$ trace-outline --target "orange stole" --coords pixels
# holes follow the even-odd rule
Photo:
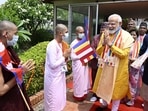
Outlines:
[[[69,48],[69,44],[67,42],[63,41],[62,42],[62,50],[63,52],[67,49]]]
[[[140,47],[140,41],[137,39],[134,43],[133,45],[132,56],[131,55],[132,59],[133,59],[137,58],[139,53]]]
[[[114,45],[118,47],[122,46],[121,45],[122,37],[121,38],[122,31],[123,30],[119,31],[119,34],[118,32],[116,39],[115,37],[115,41],[112,40],[113,42],[112,41],[113,45]],[[103,52],[101,55],[101,58],[105,59],[105,57],[109,50],[110,50],[108,46],[106,44]],[[110,54],[113,56],[114,56],[112,53]],[[112,39],[113,39],[113,38],[112,37]]]
[[[67,42],[63,41],[62,42],[62,52],[65,53],[63,52],[69,48],[69,44]],[[64,60],[67,61],[69,59],[67,58]]]

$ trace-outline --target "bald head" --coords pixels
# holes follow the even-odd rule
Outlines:
[[[4,31],[13,31],[17,30],[17,26],[13,23],[9,21],[0,21],[0,35],[2,35]]]
[[[77,39],[81,40],[84,36],[84,28],[81,26],[77,26],[76,29],[76,33]]]
[[[83,32],[84,34],[84,28],[81,26],[77,26],[76,29],[76,33],[82,33]]]
[[[57,24],[56,28],[55,29],[56,35],[60,33],[62,33],[66,31],[67,31],[67,27],[63,24]]]

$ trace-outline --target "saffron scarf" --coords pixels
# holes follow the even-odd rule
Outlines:
[[[121,45],[122,40],[121,33],[122,35],[122,30],[119,30],[116,36],[113,37],[114,40],[112,40],[112,44],[118,47],[122,46]],[[104,50],[101,56],[102,59],[105,59],[106,56],[111,56],[109,55],[114,56],[114,54],[112,53],[110,48],[106,45],[105,46]]]
[[[137,58],[139,54],[140,46],[140,41],[137,39],[134,43],[132,47],[131,46],[130,55],[130,59],[133,60]]]

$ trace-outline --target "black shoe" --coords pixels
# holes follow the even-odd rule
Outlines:
[[[108,108],[106,107],[99,107],[101,106],[97,107],[95,111],[104,111]]]

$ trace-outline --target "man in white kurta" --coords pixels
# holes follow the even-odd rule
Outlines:
[[[65,44],[62,39],[62,37],[65,37],[65,32],[67,32],[67,28],[66,26],[62,24],[58,24],[56,28],[56,38],[49,43],[46,50],[46,58],[45,67],[44,84],[44,110],[47,111],[62,111],[64,108],[66,104],[66,82],[64,66],[66,66],[65,58],[67,58],[70,53],[65,49],[63,48],[66,48],[64,44]],[[67,51],[64,51],[65,50]]]
[[[73,49],[72,48],[71,54],[72,66],[73,82],[73,87],[74,91],[73,95],[74,99],[76,99],[78,101],[83,101],[86,97],[87,94],[90,87],[89,71],[88,65],[87,64],[83,65],[81,62],[79,57],[74,53]],[[76,28],[76,32],[77,38],[72,42],[70,46],[71,48],[79,42],[84,36],[84,31],[83,27],[79,26],[77,27]]]

